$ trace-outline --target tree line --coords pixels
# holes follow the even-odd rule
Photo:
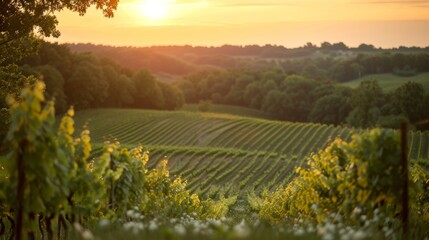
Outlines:
[[[37,53],[30,55],[19,62],[20,68],[24,75],[32,75],[40,77],[46,83],[46,93],[49,98],[56,98],[57,111],[63,112],[71,105],[78,109],[107,107],[116,108],[137,108],[171,110],[179,108],[183,105],[184,99],[181,91],[175,87],[159,81],[148,70],[142,70],[134,71],[126,67],[120,66],[111,59],[98,57],[90,53],[72,53],[67,46],[54,43],[42,42],[40,49]]]
[[[129,68],[108,58],[104,58],[88,52],[72,52],[68,46],[40,41],[40,50],[15,63],[18,65],[4,64],[0,69],[0,75],[5,82],[19,82],[20,76],[34,76],[42,78],[46,85],[46,94],[49,99],[55,98],[58,113],[64,112],[71,104],[77,109],[94,108],[136,108],[170,110],[178,109],[185,103],[198,103],[203,100],[215,103],[242,106],[261,110],[280,120],[303,122],[312,122],[359,127],[396,127],[401,121],[417,122],[429,116],[427,108],[429,99],[422,85],[415,83],[408,83],[393,92],[385,93],[376,82],[364,82],[356,90],[338,85],[339,81],[371,73],[380,73],[394,71],[408,73],[429,71],[429,55],[424,53],[387,53],[358,55],[353,58],[344,59],[324,58],[304,58],[281,62],[270,62],[239,65],[231,69],[207,69],[190,74],[173,84],[167,84],[160,81],[148,70],[138,70]],[[15,84],[15,89],[2,89],[0,101],[2,108],[6,107],[5,97],[8,92],[15,92],[25,84]]]
[[[362,77],[366,75],[375,74],[390,73],[401,76],[412,76],[420,73],[429,71],[429,54],[424,52],[410,53],[398,53],[386,52],[384,53],[359,54],[353,57],[340,58],[324,57],[306,58],[282,61],[277,65],[280,65],[284,71],[297,73],[320,80],[331,80],[339,82],[347,82]]]
[[[71,48],[78,50],[87,49],[85,50],[91,49],[91,51],[95,48],[102,49],[100,48],[110,49],[111,51],[128,48],[140,51],[145,49],[155,52],[169,55],[182,56],[187,54],[204,55],[217,55],[240,56],[249,56],[268,57],[287,58],[306,53],[309,54],[318,51],[323,51],[327,52],[334,51],[374,52],[383,52],[387,51],[394,52],[402,52],[429,51],[429,47],[411,47],[401,46],[397,48],[378,48],[371,44],[363,43],[356,47],[351,47],[342,42],[332,43],[324,41],[319,45],[310,42],[300,47],[290,48],[280,45],[274,45],[270,44],[262,45],[246,45],[242,46],[238,45],[231,45],[227,44],[217,47],[182,45],[184,46],[167,46],[135,47],[126,47],[122,48],[78,43],[80,44],[71,44]]]
[[[415,123],[429,116],[429,96],[421,84],[412,82],[408,82],[392,92],[384,93],[376,81],[364,81],[355,89],[339,85],[331,81],[321,81],[301,75],[286,73],[280,68],[262,70],[241,69],[211,72],[209,71],[201,72],[191,75],[176,83],[183,92],[188,103],[197,103],[201,101],[212,101],[213,103],[235,105],[262,110],[278,119],[297,122],[314,122],[339,125],[348,125],[354,127],[398,127],[401,122],[405,121]]]
[[[290,49],[283,46],[271,45],[260,46],[256,45],[242,46],[225,45],[220,47],[176,46],[130,47],[116,47],[87,44],[72,44],[68,45],[73,51],[82,52],[93,52],[100,56],[114,59],[120,64],[135,69],[146,68],[155,73],[165,73],[180,76],[187,75],[200,70],[211,69],[254,68],[268,68],[273,66],[280,66],[284,71],[298,73],[315,79],[332,80],[342,82],[350,81],[370,74],[391,73],[402,76],[409,76],[429,71],[429,48],[403,47],[392,49],[381,49],[369,44],[362,44],[355,48],[351,48],[341,42],[335,43],[324,42],[319,46],[309,43],[302,47]]]

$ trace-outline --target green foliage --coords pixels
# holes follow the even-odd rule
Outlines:
[[[74,104],[78,109],[82,108],[97,107],[101,106],[107,97],[109,84],[104,79],[104,75],[103,70],[98,59],[91,55],[80,55],[76,60],[75,70],[69,79],[68,78],[65,84],[65,89],[67,89],[67,98],[69,102]]]
[[[412,206],[416,215],[413,215],[414,218],[422,220],[428,222],[429,220],[429,171],[417,163],[413,163],[410,173],[410,181],[414,186],[417,190],[415,194],[415,202]]]
[[[184,104],[184,98],[182,92],[174,86],[160,82],[154,75],[147,71],[139,78],[133,77],[133,71],[129,68],[120,66],[114,61],[110,59],[101,58],[93,54],[87,53],[83,53],[73,54],[66,45],[60,45],[56,43],[41,42],[41,46],[40,51],[25,58],[20,61],[22,71],[24,75],[36,75],[43,79],[47,85],[46,92],[49,99],[55,96],[56,102],[56,108],[57,112],[62,113],[71,105],[77,109],[96,108],[104,107],[123,108],[137,107],[138,108],[150,108],[172,110],[179,108]],[[151,96],[157,101],[151,101]]]
[[[180,89],[174,86],[160,82],[159,83],[161,87],[162,94],[164,98],[164,106],[161,108],[168,110],[176,110],[183,106],[185,102],[184,96]]]
[[[167,161],[163,160],[153,169],[148,172],[147,177],[147,182],[145,186],[145,190],[146,194],[141,206],[142,212],[144,215],[153,216],[166,216],[172,218],[176,218],[181,216],[185,213],[194,213],[201,218],[219,218],[227,214],[229,206],[235,203],[236,197],[224,198],[223,197],[217,201],[211,199],[203,200],[196,194],[191,194],[189,190],[186,190],[187,181],[184,181],[179,177],[172,181],[167,166]]]
[[[340,140],[336,140],[324,150],[311,156],[307,168],[300,168],[296,170],[299,175],[288,185],[284,188],[279,188],[275,192],[263,194],[263,202],[252,201],[257,203],[255,207],[259,208],[261,217],[273,221],[281,221],[287,217],[323,220],[332,214],[339,214],[345,222],[359,222],[354,212],[358,211],[372,219],[375,209],[390,217],[395,217],[400,210],[401,190],[401,178],[391,176],[401,176],[399,138],[398,134],[393,131],[375,129],[360,135],[355,135],[350,143],[346,143]]]
[[[150,71],[176,77],[192,73],[196,68],[192,62],[185,61],[186,57],[176,57],[169,53],[161,53],[153,50],[154,46],[149,48],[111,46],[103,45],[96,45],[89,43],[78,43],[74,44],[68,44],[73,52],[77,52],[81,53],[86,52],[91,52],[103,58],[108,58],[113,60],[122,66],[132,69],[134,72],[142,69],[146,69]]]
[[[383,100],[383,96],[382,91],[380,87],[376,81],[363,81],[353,94],[351,99],[351,103],[353,107],[353,111],[349,115],[347,118],[347,123],[354,127],[364,127],[362,128],[374,127],[380,115],[380,108]]]
[[[309,115],[309,121],[336,125],[343,124],[346,118],[352,109],[350,102],[350,96],[352,93],[351,89],[339,87],[336,88],[330,93],[325,94],[316,101]]]
[[[31,84],[35,82],[35,78],[31,77],[27,77],[20,73],[19,69],[17,65],[10,65],[6,66],[0,66],[0,153],[5,152],[6,146],[4,143],[4,139],[6,135],[10,121],[8,107],[6,100],[7,96],[12,96],[15,98],[19,98],[19,93],[21,88],[26,84]]]
[[[350,89],[337,90],[333,82],[326,81],[333,71],[332,67],[339,63],[340,68],[352,75],[361,74],[366,74],[367,68],[371,66],[365,61],[372,61],[389,62],[395,55],[378,59],[362,55],[353,60],[332,59],[316,58],[285,61],[281,61],[273,68],[273,63],[267,62],[263,68],[254,68],[249,65],[241,69],[227,70],[207,70],[184,77],[173,86],[159,82],[151,73],[141,74],[140,79],[133,76],[132,70],[121,66],[111,60],[100,59],[87,53],[72,54],[67,46],[42,42],[38,42],[41,46],[40,52],[21,61],[22,64],[30,65],[30,72],[34,72],[33,68],[42,68],[46,65],[52,65],[60,72],[64,81],[64,92],[57,91],[57,109],[62,112],[61,95],[65,95],[66,105],[72,105],[79,109],[104,107],[165,109],[172,110],[179,108],[183,103],[182,93],[188,102],[211,101],[216,104],[220,103],[224,104],[249,107],[262,111],[279,119],[292,121],[325,123],[341,125],[347,122],[352,126],[365,128],[371,126],[376,126],[379,117],[403,114],[397,109],[400,104],[392,104],[393,100],[404,103],[405,94],[398,97],[390,97],[380,92],[380,103],[375,107],[368,108],[355,105],[356,101],[350,101],[351,95],[359,95],[362,89],[354,91]],[[117,52],[110,48],[96,47],[83,45],[71,46],[79,52],[93,50],[97,55],[114,57],[106,49]],[[425,54],[408,58],[424,64]],[[422,104],[425,106],[428,98],[426,93]],[[326,73],[317,74],[318,70],[325,69]],[[46,72],[46,80],[54,73]],[[121,49],[125,52],[133,52],[133,49]],[[47,84],[48,91],[50,95],[50,84]],[[295,73],[302,73],[302,76]]]
[[[31,36],[20,37],[20,38],[8,41],[4,38],[3,31],[0,35],[0,66],[7,66],[12,63],[15,63],[25,57],[35,52],[40,48],[40,44],[39,40]]]
[[[209,101],[200,101],[198,105],[198,110],[201,112],[207,112],[211,111],[212,106],[212,102],[208,100]]]
[[[266,119],[272,119],[272,116],[261,111],[249,108],[236,106],[217,104],[212,104],[210,111],[211,112],[221,114],[229,114],[238,116],[247,117]],[[196,104],[186,104],[179,110],[184,111],[196,112],[199,111],[198,106],[200,105]]]
[[[0,18],[0,108],[4,107],[2,103],[4,97],[12,90],[14,94],[19,95],[19,90],[23,88],[22,80],[14,81],[10,78],[22,78],[20,73],[13,64],[25,57],[37,51],[42,43],[34,36],[37,35],[43,37],[57,37],[61,34],[56,28],[58,22],[55,13],[64,9],[68,9],[83,15],[90,6],[95,5],[97,9],[101,9],[106,17],[113,17],[113,11],[117,8],[118,0],[88,0],[68,1],[60,0],[38,1],[34,0],[26,1],[19,1],[5,0],[0,3],[0,7],[2,11]]]
[[[408,117],[411,122],[414,122],[422,120],[428,116],[427,104],[428,104],[425,94],[426,94],[424,88],[422,84],[411,82],[407,82],[407,83],[396,89],[393,94],[394,96],[393,103],[398,109],[401,113]]]
[[[136,107],[143,108],[148,108],[152,109],[161,108],[164,104],[164,97],[161,90],[156,80],[152,74],[146,70],[141,70],[134,74],[132,80],[134,83],[136,90],[134,104]]]
[[[403,77],[395,75],[391,73],[379,74],[372,74],[361,77],[341,84],[341,85],[346,87],[355,88],[359,86],[360,82],[368,80],[376,80],[381,87],[385,93],[393,92],[394,91],[408,81],[421,84],[424,86],[425,91],[429,91],[429,83],[428,78],[429,74],[428,72],[424,72],[411,77]]]
[[[255,188],[258,192],[265,187],[273,189],[281,184],[288,183],[294,175],[294,168],[303,164],[305,159],[312,153],[324,148],[336,137],[348,142],[354,133],[364,132],[364,130],[316,124],[282,122],[223,114],[190,112],[174,112],[131,109],[98,109],[78,112],[75,117],[77,126],[87,126],[91,131],[92,140],[95,144],[96,152],[101,151],[103,142],[107,139],[120,139],[125,146],[135,146],[141,144],[151,151],[151,159],[148,164],[149,168],[156,166],[166,156],[169,160],[169,167],[172,175],[180,175],[189,181],[188,187],[193,192],[207,195],[211,189],[225,189],[229,197],[230,192],[238,191],[243,192]],[[429,132],[417,132],[412,131],[409,136],[410,146],[408,152],[411,159],[428,159],[427,143],[429,136]],[[223,106],[213,105],[214,108],[221,110]],[[239,190],[234,188],[242,186]]]
[[[222,198],[218,201],[200,199],[198,195],[190,193],[186,188],[186,182],[180,178],[172,179],[167,168],[167,161],[163,161],[158,168],[148,170],[144,167],[148,161],[148,152],[143,152],[142,146],[132,149],[120,148],[119,143],[106,143],[102,154],[94,159],[90,158],[92,148],[88,129],[84,130],[77,139],[73,137],[74,132],[73,109],[69,110],[57,127],[55,123],[54,102],[46,102],[43,93],[45,85],[38,81],[33,87],[25,87],[21,94],[19,102],[9,97],[11,122],[7,138],[10,149],[5,164],[8,171],[0,177],[0,218],[14,215],[17,233],[27,233],[34,236],[38,228],[52,234],[51,221],[56,217],[60,220],[64,216],[72,222],[90,223],[104,217],[116,220],[127,217],[127,210],[136,207],[149,216],[179,216],[185,213],[197,213],[200,218],[209,218],[220,217],[226,214],[229,206],[235,202],[235,198]],[[45,225],[35,219],[49,216]]]
[[[179,78],[201,69],[245,69],[253,69],[264,70],[275,65],[280,67],[282,71],[300,73],[306,76],[319,80],[331,79],[338,82],[346,82],[367,74],[392,73],[396,70],[409,68],[419,73],[429,71],[427,63],[429,56],[425,48],[413,47],[404,47],[389,49],[376,48],[368,44],[362,44],[356,48],[347,47],[344,43],[329,43],[325,42],[319,47],[313,44],[309,44],[296,48],[287,48],[279,45],[275,46],[271,45],[257,46],[259,45],[238,46],[226,45],[218,47],[165,46],[137,47],[123,47],[103,46],[91,44],[72,44],[73,49],[80,52],[94,52],[100,55],[114,59],[124,66],[129,66],[134,69],[144,68],[156,72],[172,74]]]
[[[36,73],[32,74],[36,76],[39,75],[41,80],[42,79],[46,86],[45,93],[47,99],[51,100],[55,99],[56,113],[62,113],[66,112],[67,108],[66,103],[66,97],[64,91],[64,87],[65,81],[61,73],[55,68],[50,65],[45,65],[34,68],[35,72]]]
[[[119,143],[110,144],[106,142],[103,157],[108,159],[108,165],[103,177],[104,182],[108,190],[107,199],[109,209],[113,210],[118,217],[125,216],[126,211],[135,207],[142,203],[146,193],[144,189],[147,171],[145,167],[148,160],[148,152],[144,152],[142,147],[138,147],[131,150],[124,148],[120,148]]]
[[[377,123],[377,127],[383,128],[400,129],[400,127],[402,123],[406,123],[409,124],[409,119],[406,117],[402,115],[391,115],[387,116],[383,116],[379,118]]]
[[[7,0],[2,2],[0,6],[2,10],[0,34],[0,46],[2,47],[6,44],[14,40],[24,38],[34,33],[40,34],[41,36],[48,37],[58,37],[60,34],[56,27],[58,23],[57,19],[54,13],[63,9],[68,9],[77,12],[81,15],[85,14],[86,10],[92,5],[95,5],[97,9],[101,9],[106,17],[113,17],[113,12],[117,6],[118,1],[98,0],[82,0],[76,1],[50,0],[45,2],[41,2],[33,0],[23,2],[21,1],[15,1]]]
[[[35,82],[35,79],[30,77],[28,78],[21,73],[17,65],[9,65],[5,66],[0,66],[0,103],[2,108],[7,108],[6,99],[7,95],[13,95],[13,97],[19,97],[20,91],[26,84],[31,84]]]
[[[56,133],[54,129],[55,120],[54,111],[54,106],[52,102],[42,106],[44,99],[43,93],[44,85],[39,82],[31,89],[26,87],[20,96],[21,102],[16,102],[10,97],[11,107],[10,111],[11,117],[11,122],[8,134],[6,139],[10,147],[7,164],[8,176],[5,193],[8,197],[6,203],[15,213],[19,214],[18,208],[23,208],[25,229],[35,230],[34,222],[32,222],[31,214],[38,213],[50,213],[59,211],[62,206],[66,205],[66,197],[69,191],[68,187],[67,158],[61,151],[56,138]]]

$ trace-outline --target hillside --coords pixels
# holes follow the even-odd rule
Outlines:
[[[78,112],[75,117],[77,126],[87,125],[91,132],[92,141],[97,144],[96,152],[101,150],[101,143],[107,139],[118,139],[122,144],[131,146],[140,144],[150,151],[151,155],[149,166],[153,167],[163,158],[169,159],[169,165],[173,175],[180,175],[189,180],[190,189],[210,195],[222,191],[241,191],[255,188],[260,190],[264,187],[274,188],[278,185],[287,182],[293,174],[293,169],[303,164],[306,156],[326,146],[329,142],[338,137],[345,140],[350,139],[352,133],[358,131],[353,129],[323,125],[272,121],[260,119],[223,114],[191,112],[168,112],[144,110],[123,110],[99,109]],[[411,158],[428,158],[429,132],[418,132],[410,135],[410,150],[409,154]]]
[[[407,77],[390,74],[373,74],[362,77],[349,82],[343,83],[341,85],[356,88],[362,81],[369,80],[376,80],[385,92],[392,91],[409,81],[418,83],[422,84],[427,92],[429,92],[429,73],[423,73],[413,76]]]
[[[224,114],[229,114],[241,116],[245,117],[249,117],[267,119],[273,119],[273,117],[269,115],[270,114],[255,109],[243,107],[229,105],[217,104],[210,104],[209,108],[207,112],[217,113]],[[179,110],[183,111],[196,112],[200,111],[199,108],[199,104],[186,104]]]

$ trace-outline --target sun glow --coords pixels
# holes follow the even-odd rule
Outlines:
[[[148,18],[149,19],[156,20],[165,18],[168,14],[171,4],[175,1],[169,0],[144,0],[141,5],[140,10],[144,17]]]

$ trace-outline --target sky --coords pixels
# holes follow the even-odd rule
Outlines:
[[[261,45],[272,44],[294,47],[302,46],[309,42],[316,44],[326,41],[333,43],[342,41],[350,46],[357,46],[361,43],[373,44],[378,47],[419,46],[429,46],[429,0],[267,0],[263,1],[251,0],[120,0],[114,18],[105,18],[101,12],[93,8],[89,9],[85,16],[80,16],[75,12],[63,11],[56,14],[59,21],[58,27],[62,35],[53,41],[72,43],[89,43],[120,46],[181,45],[208,46],[218,46],[226,44],[241,45],[257,44]]]

